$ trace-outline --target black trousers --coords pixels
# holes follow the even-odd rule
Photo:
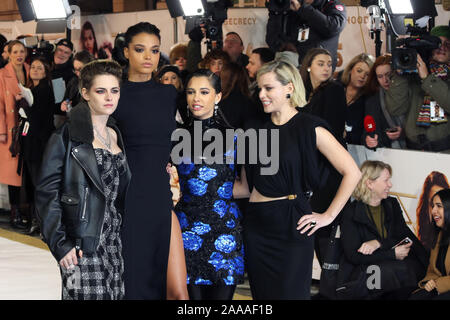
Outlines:
[[[232,300],[236,287],[236,285],[210,286],[212,285],[188,285],[189,300]]]
[[[302,234],[296,229],[298,221],[304,213],[299,211],[296,200],[276,200],[267,202],[249,203],[243,223],[244,247],[246,251],[245,257],[252,295],[254,300],[309,300],[312,278],[312,265],[314,253],[314,236],[309,236]]]
[[[9,201],[11,206],[19,206],[20,202],[20,194],[21,188],[16,186],[8,185],[8,187]]]

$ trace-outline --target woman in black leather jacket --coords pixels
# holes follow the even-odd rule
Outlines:
[[[61,267],[62,285],[62,299],[121,299],[124,295],[122,245],[120,237],[120,231],[126,191],[131,177],[125,156],[123,143],[120,133],[109,116],[116,109],[120,95],[121,68],[117,63],[110,61],[96,61],[86,65],[81,72],[81,93],[84,100],[71,111],[68,121],[51,136],[43,157],[43,163],[36,188],[36,204],[37,214],[41,221],[41,228],[44,240]]]

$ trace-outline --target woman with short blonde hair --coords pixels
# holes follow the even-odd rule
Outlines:
[[[383,170],[387,169],[390,175],[392,175],[392,169],[390,165],[381,161],[373,161],[367,160],[362,164],[360,169],[362,174],[362,178],[357,185],[353,193],[353,197],[357,200],[361,201],[369,205],[372,195],[372,190],[368,187],[367,182],[369,180],[374,181],[379,178]]]
[[[257,81],[263,75],[272,72],[276,75],[276,79],[284,86],[290,83],[294,86],[294,90],[290,96],[290,102],[292,107],[303,107],[306,103],[305,92],[305,88],[301,77],[297,69],[291,64],[287,62],[278,60],[273,61],[265,64],[258,70],[257,75]]]
[[[343,217],[340,223],[342,247],[345,259],[339,264],[342,271],[338,285],[346,288],[337,293],[338,299],[406,299],[415,288],[417,283],[423,276],[428,261],[426,252],[418,239],[407,225],[400,205],[396,198],[390,196],[392,168],[389,164],[379,161],[368,160],[363,163],[360,168],[362,176],[353,193],[355,200],[344,209]],[[366,284],[369,265],[379,268],[380,282],[378,288],[370,288]]]
[[[275,60],[262,66],[257,75],[257,80],[260,90],[259,97],[266,113],[271,115],[266,119],[255,119],[251,129],[257,129],[260,147],[272,148],[271,143],[262,137],[263,132],[278,133],[279,148],[277,153],[279,166],[274,174],[265,174],[266,165],[262,160],[256,164],[246,164],[243,179],[247,176],[250,196],[245,215],[243,230],[248,275],[253,298],[257,300],[290,299],[310,299],[310,291],[312,275],[312,263],[314,255],[314,237],[311,237],[316,231],[332,223],[347,202],[360,177],[360,173],[356,164],[350,155],[327,129],[328,125],[324,121],[301,110],[305,103],[305,89],[298,70],[291,63]],[[313,212],[308,200],[312,191],[320,190],[326,180],[325,158],[343,177],[335,196],[324,212]]]

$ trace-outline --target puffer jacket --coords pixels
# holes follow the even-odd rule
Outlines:
[[[97,250],[102,229],[106,204],[106,199],[92,143],[93,139],[93,128],[89,108],[86,103],[82,102],[72,109],[65,124],[53,133],[49,140],[43,156],[43,160],[36,187],[35,198],[36,212],[41,224],[41,228],[44,240],[48,245],[54,257],[59,261],[71,250],[75,247],[79,247],[84,253],[93,253]],[[131,177],[131,173],[127,163],[124,172],[120,177],[120,182],[116,204],[118,211],[123,214],[126,193]],[[115,130],[117,134],[119,147],[125,152],[122,137],[112,118],[110,118],[107,125]]]

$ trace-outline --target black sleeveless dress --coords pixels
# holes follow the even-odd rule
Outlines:
[[[174,87],[157,83],[153,80],[145,82],[125,82],[121,88],[121,96],[118,107],[113,116],[116,120],[123,136],[124,144],[132,176],[127,195],[123,220],[122,234],[124,265],[125,299],[166,299],[166,281],[171,225],[172,196],[169,183],[169,176],[166,170],[166,166],[170,159],[171,145],[171,135],[175,128],[176,91]]]
[[[260,170],[264,166],[260,164],[246,165],[247,178],[250,190],[254,188],[264,196],[274,198],[292,195],[292,200],[278,200],[266,202],[249,203],[243,222],[244,232],[244,246],[246,250],[246,262],[253,299],[309,299],[312,276],[312,268],[314,249],[314,236],[308,237],[306,233],[302,234],[296,229],[298,220],[304,215],[313,213],[304,192],[317,188],[326,178],[326,168],[323,157],[316,147],[316,139],[315,128],[319,126],[328,128],[324,121],[308,114],[299,112],[290,119],[286,124],[279,126],[272,123],[270,119],[263,123],[252,123],[253,128],[272,130],[279,129],[279,171],[273,175],[261,175]]]

